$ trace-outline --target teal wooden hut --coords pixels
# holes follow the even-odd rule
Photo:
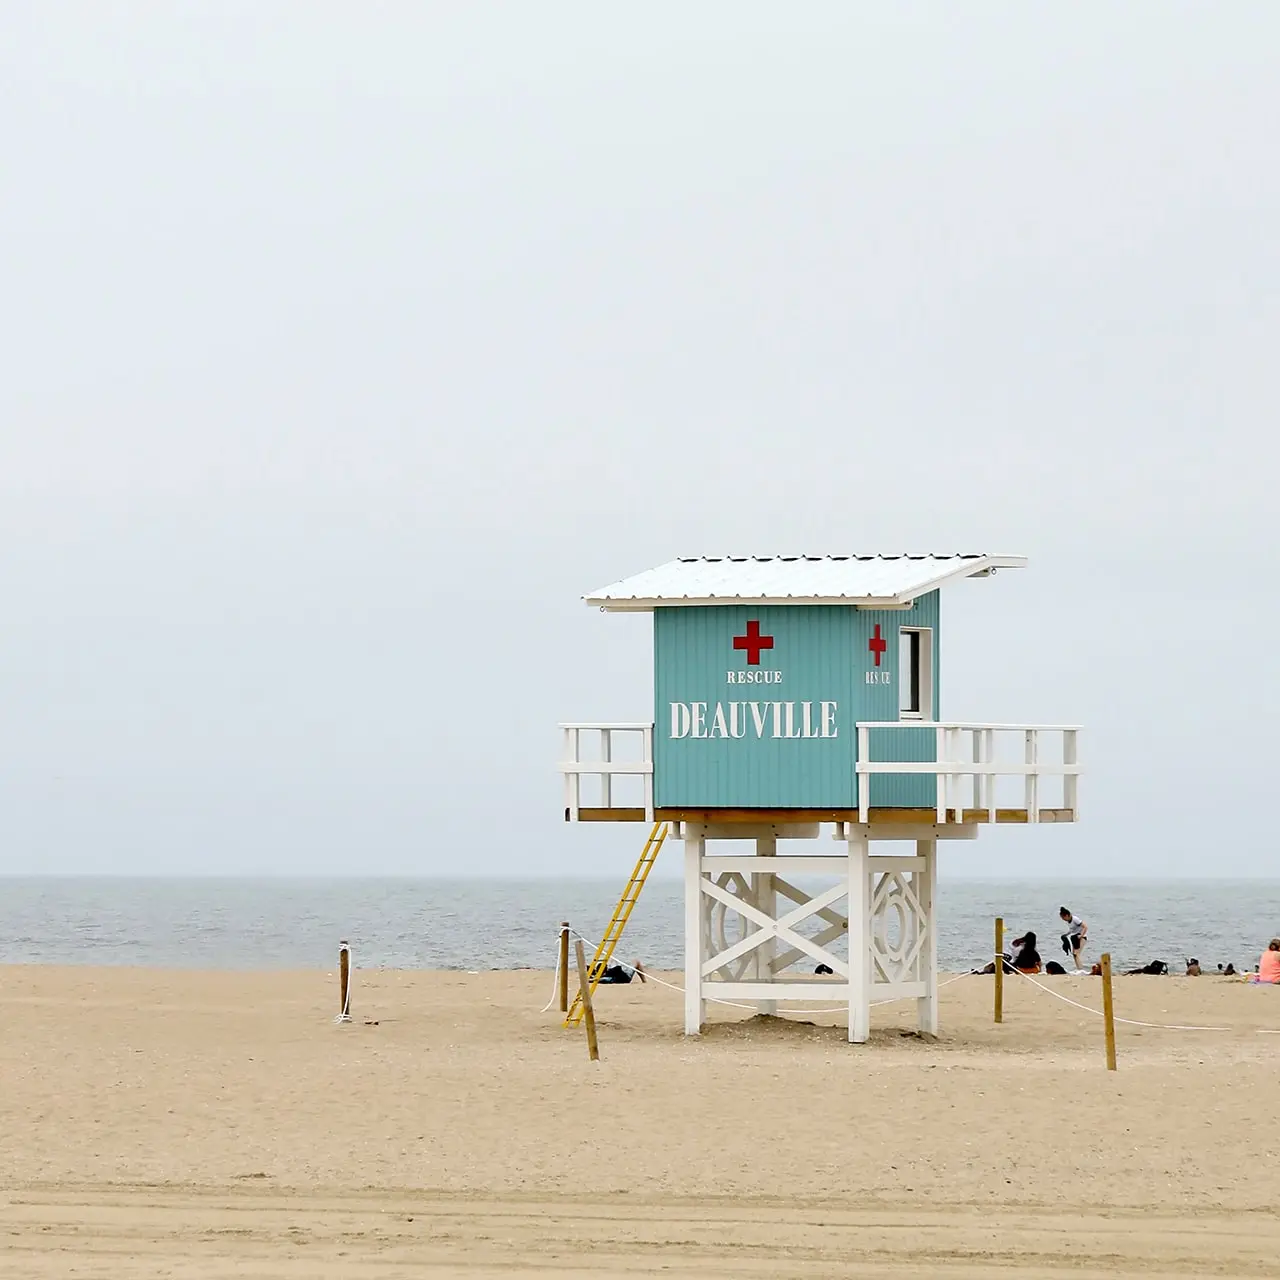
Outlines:
[[[1077,726],[953,722],[942,719],[942,592],[963,579],[986,578],[1026,564],[1021,556],[971,554],[703,557],[678,559],[587,594],[585,602],[607,612],[652,613],[654,714],[649,722],[563,723],[565,818],[571,822],[649,822],[650,838],[593,962],[593,976],[607,963],[653,860],[668,835],[684,841],[686,866],[686,1032],[696,1035],[705,1020],[707,999],[750,1001],[768,1013],[789,1001],[848,1003],[850,1040],[866,1040],[872,1001],[915,997],[923,1031],[937,1031],[935,893],[938,841],[974,838],[982,824],[1076,822],[1079,767]],[[779,853],[778,841],[815,840],[826,825],[839,843],[837,855]],[[870,845],[880,841],[914,842],[911,853],[876,854]],[[750,854],[711,852],[743,840],[754,842]],[[796,886],[817,876],[836,880],[818,892]]]

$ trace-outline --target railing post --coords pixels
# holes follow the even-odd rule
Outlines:
[[[869,762],[870,750],[869,741],[870,731],[864,726],[858,725],[858,748],[855,763],[855,782],[858,796],[859,822],[865,824],[869,817],[870,775],[859,767]]]
[[[573,812],[572,774],[565,771],[563,779],[564,805],[567,817],[571,819],[577,817]],[[562,760],[564,765],[569,765],[572,760],[572,732],[565,727],[562,731]]]
[[[996,774],[990,771],[994,769],[994,730],[988,728],[981,731],[984,741],[984,757],[989,771],[986,776],[987,790],[987,802],[988,822],[993,825],[996,821],[996,808],[997,804],[996,789]]]
[[[612,762],[612,729],[603,726],[600,731],[601,737],[601,762],[607,764]],[[606,810],[612,806],[612,774],[606,771],[601,774],[601,785],[602,805]]]
[[[1033,770],[1026,773],[1025,790],[1025,803],[1028,823],[1039,822],[1039,803],[1038,772]],[[1038,732],[1034,728],[1025,731],[1025,761],[1028,766],[1035,766],[1038,762]]]
[[[1072,821],[1078,821],[1078,775],[1074,773],[1064,773],[1063,792],[1064,807],[1071,812]],[[1063,766],[1076,766],[1078,762],[1077,732],[1073,730],[1063,730]]]
[[[936,783],[935,803],[936,807],[936,819],[939,824],[944,824],[946,820],[947,800],[947,775],[942,771],[935,773]],[[942,725],[938,725],[935,730],[935,765],[945,764],[946,744],[946,730]]]
[[[951,739],[951,744],[948,752],[949,762],[957,766],[963,762],[963,736],[964,730],[958,725],[949,731]],[[954,775],[953,800],[957,823],[963,823],[964,777],[957,771]]]
[[[581,792],[581,776],[576,767],[580,764],[581,748],[581,737],[579,728],[568,729],[570,744],[570,759],[575,768],[569,779],[570,785],[570,806],[571,819],[576,822],[579,816]]]
[[[643,776],[644,780],[644,797],[646,821],[651,823],[655,820],[654,813],[654,782],[653,759],[654,726],[650,725],[643,728],[642,733],[642,753],[643,761],[648,767]]]
[[[973,780],[974,805],[975,809],[987,809],[986,801],[987,779],[978,767],[974,769]],[[976,766],[981,766],[983,762],[983,741],[984,735],[981,729],[975,728],[971,731],[971,755]]]

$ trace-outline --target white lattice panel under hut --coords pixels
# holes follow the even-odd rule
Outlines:
[[[854,823],[836,829],[843,853],[817,856],[777,856],[778,838],[816,838],[816,826],[758,829],[686,826],[676,834],[685,841],[686,891],[686,1032],[700,1033],[710,999],[749,1004],[766,1014],[788,1003],[847,1005],[851,1042],[868,1039],[870,1006],[881,999],[917,999],[921,1031],[937,1033],[937,996],[935,896],[937,840],[960,835],[940,828],[872,830]],[[870,839],[915,840],[913,855],[870,856]],[[744,854],[707,853],[708,841],[754,840],[755,852]]]

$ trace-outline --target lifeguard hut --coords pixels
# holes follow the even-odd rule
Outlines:
[[[648,822],[650,837],[592,964],[593,978],[604,969],[667,834],[685,844],[685,1032],[700,1033],[709,997],[749,1003],[766,1014],[789,1002],[847,1001],[850,1042],[868,1039],[870,1005],[880,1000],[916,998],[921,1031],[937,1032],[936,883],[938,842],[974,839],[983,823],[1069,823],[1078,820],[1078,727],[961,722],[940,719],[941,588],[1026,565],[1023,556],[969,554],[704,557],[678,559],[586,595],[585,602],[604,611],[653,613],[654,709],[652,721],[562,724],[566,822]],[[778,841],[816,840],[827,827],[839,849],[804,855],[779,853]],[[708,851],[713,844],[752,841],[749,851]],[[878,842],[895,842],[895,853],[871,852]]]

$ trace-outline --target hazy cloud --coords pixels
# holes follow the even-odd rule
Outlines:
[[[944,598],[944,715],[1084,723],[1085,824],[1076,830],[996,833],[949,855],[944,872],[1264,873],[1276,679],[1262,650],[1277,626],[1275,508],[1280,181],[1274,156],[1280,11],[1272,4],[861,5],[657,4],[630,13],[584,4],[9,4],[0,46],[0,534],[0,871],[621,871],[634,855],[638,832],[566,828],[559,820],[557,719],[645,716],[650,696],[648,620],[595,614],[580,594],[680,553],[792,550],[996,550],[1030,554],[1028,570],[958,587]]]

